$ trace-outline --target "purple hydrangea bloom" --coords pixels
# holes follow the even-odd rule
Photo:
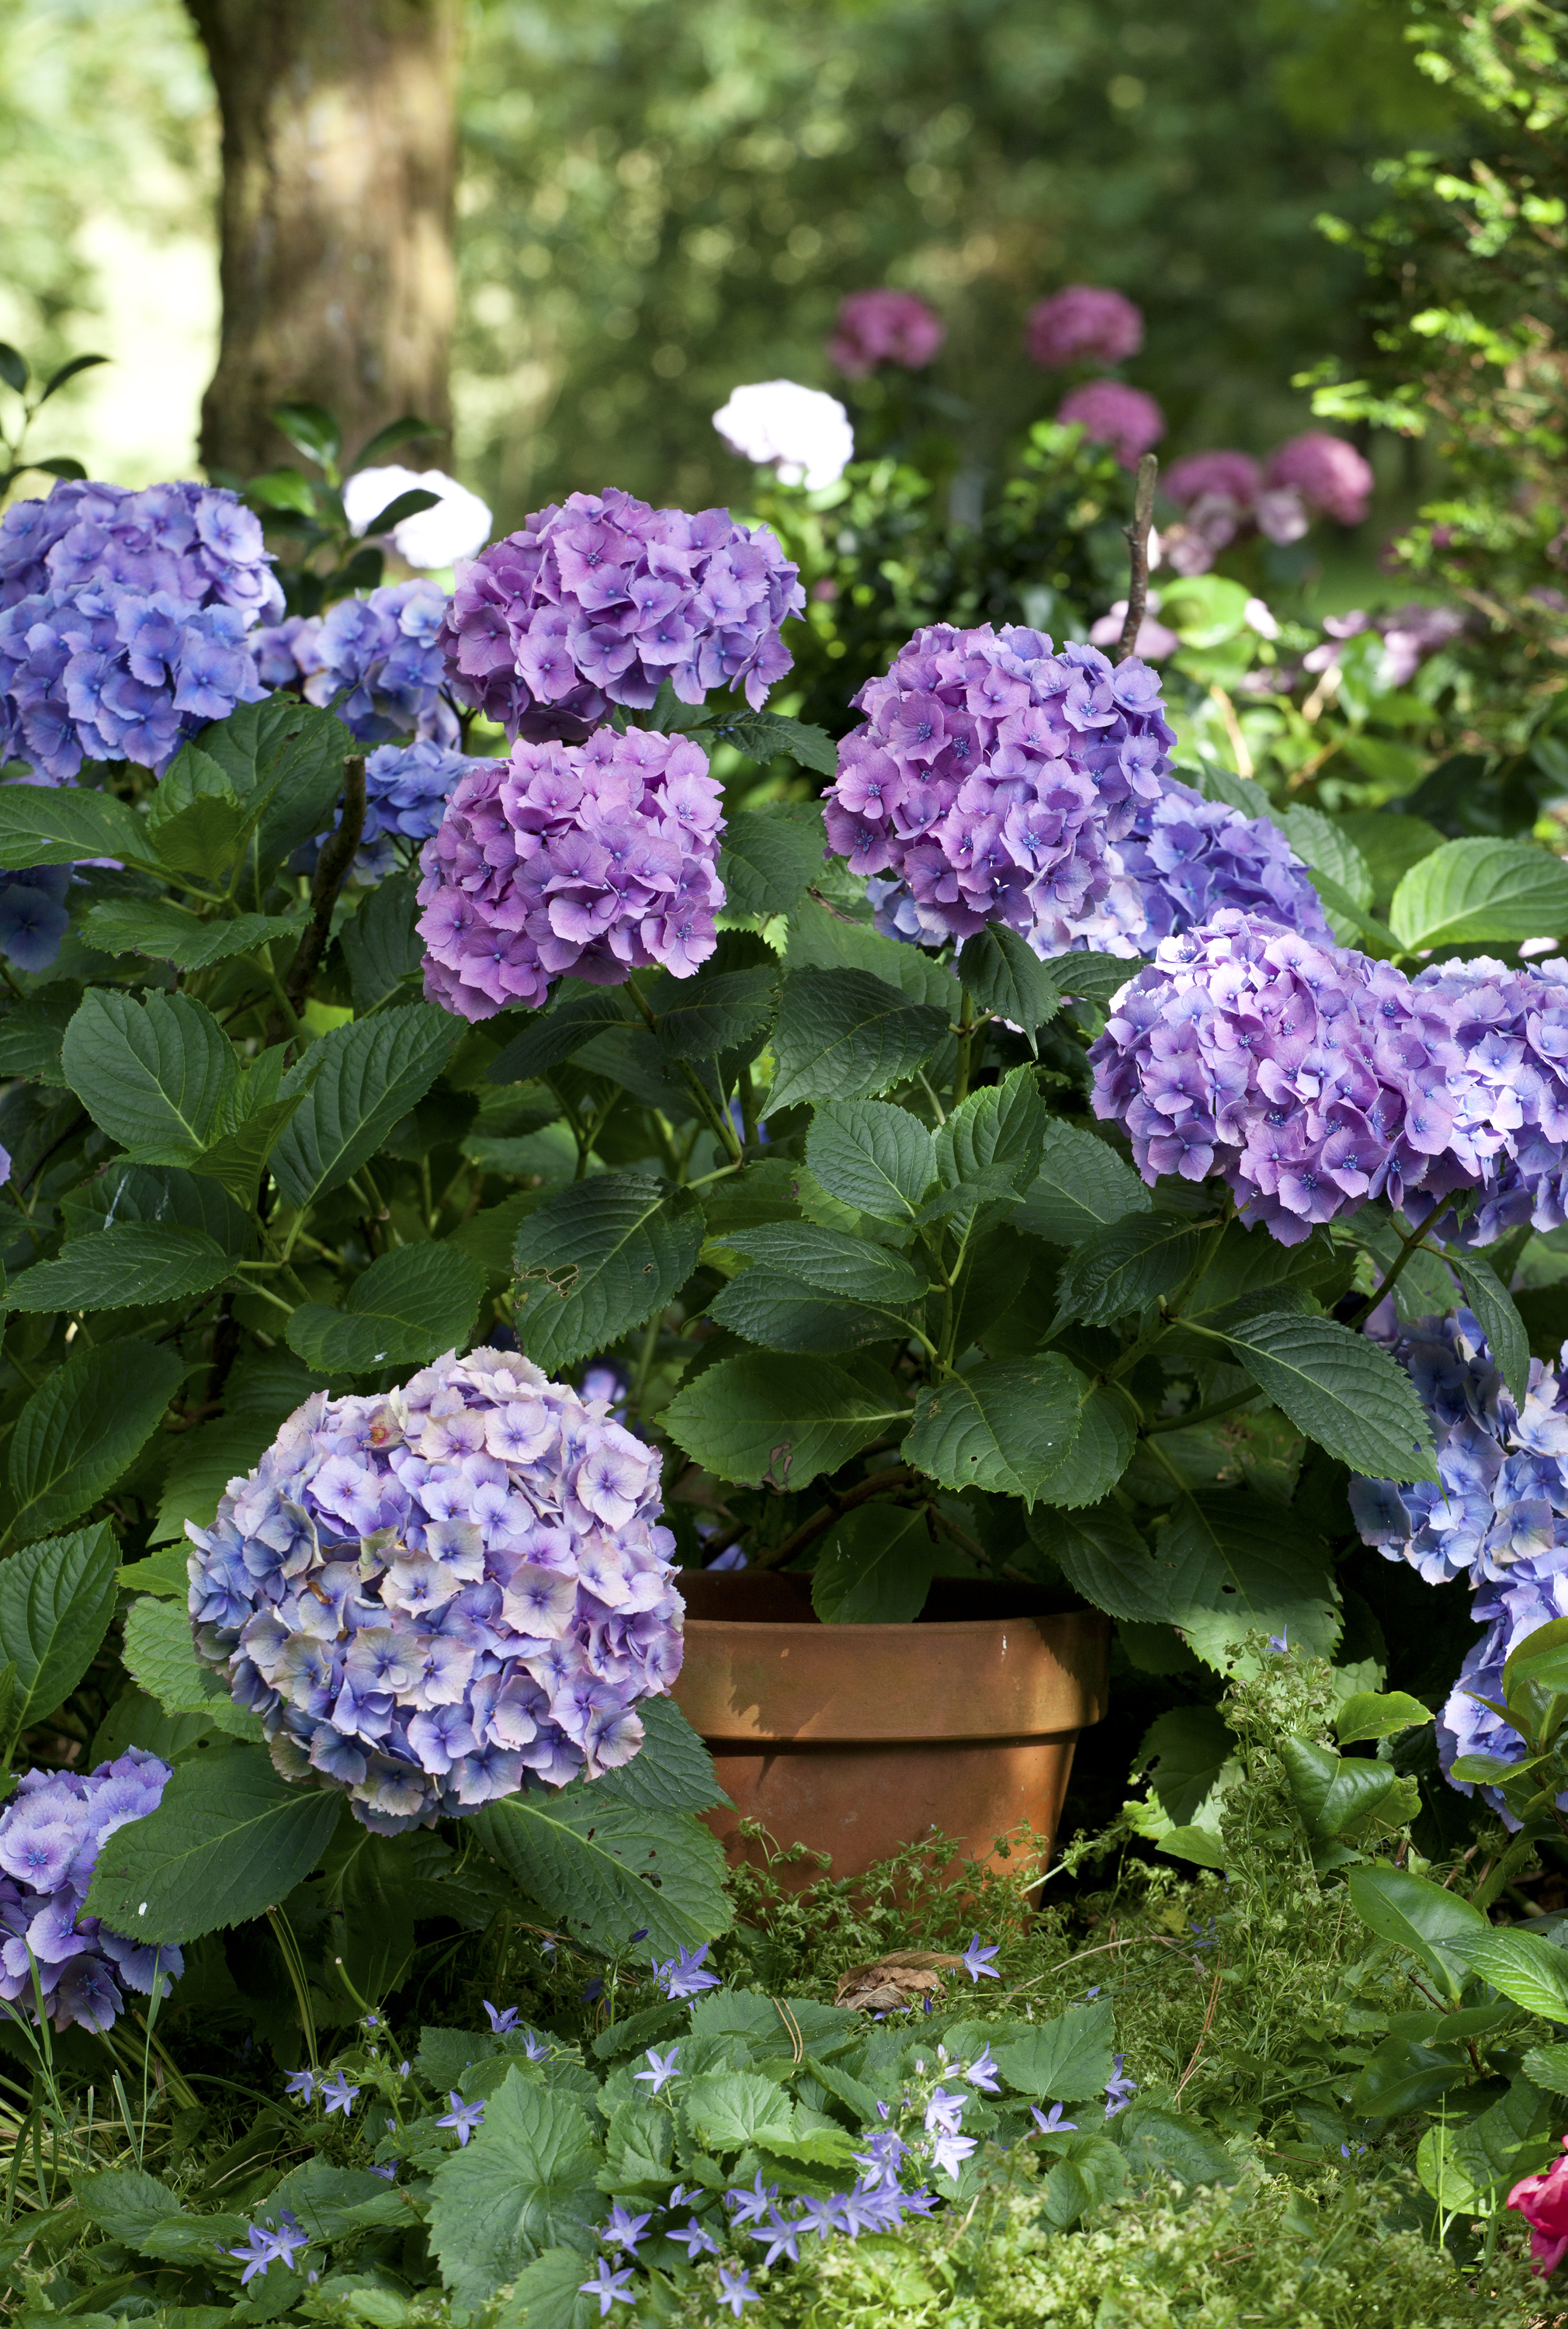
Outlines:
[[[118,1828],[155,1810],[171,1773],[167,1764],[135,1747],[87,1775],[34,1770],[24,1773],[0,1817],[0,1994],[12,2015],[33,2018],[38,1991],[56,2031],[74,2023],[98,2032],[108,2030],[123,2010],[123,1987],[150,1995],[159,1972],[166,1986],[183,1971],[182,1952],[172,1944],[157,1947],[118,1935],[81,1912],[101,1844]]]
[[[265,695],[253,655],[253,626],[282,608],[258,521],[230,492],[185,482],[157,486],[138,493],[99,483],[62,481],[45,501],[16,503],[0,522],[0,757],[18,756],[47,782],[68,783],[86,759],[136,761],[161,773],[182,743],[202,726]]]
[[[1249,1224],[1262,1221],[1282,1244],[1300,1243],[1315,1225],[1378,1196],[1416,1219],[1463,1188],[1485,1193],[1464,1234],[1484,1243],[1522,1218],[1545,1230],[1562,1225],[1567,1196],[1568,1082],[1557,1069],[1558,1046],[1568,1053],[1568,965],[1558,962],[1515,974],[1492,962],[1434,966],[1413,983],[1390,965],[1275,929],[1256,916],[1225,908],[1203,927],[1161,942],[1153,963],[1122,990],[1091,1055],[1095,1113],[1123,1123],[1146,1180],[1171,1171],[1194,1181],[1222,1173]]]
[[[296,687],[312,704],[332,707],[357,738],[371,743],[410,737],[450,750],[460,740],[457,718],[443,692],[445,667],[439,641],[447,599],[437,584],[423,579],[383,586],[364,596],[340,599],[322,617],[291,618],[258,634],[254,643],[261,678],[271,688]]]
[[[1084,950],[1129,957],[1151,955],[1160,940],[1203,924],[1227,907],[1329,945],[1334,942],[1317,892],[1279,827],[1266,817],[1253,818],[1223,803],[1211,802],[1173,778],[1163,777],[1154,797],[1136,799],[1130,828],[1105,853],[1112,877],[1103,895],[1077,911],[1043,910],[1026,935],[1042,958]],[[947,934],[941,910],[918,908],[906,883],[874,880],[869,884],[878,928],[887,935],[937,946]]]
[[[606,716],[610,703],[646,711],[666,678],[681,701],[698,704],[711,688],[742,686],[754,710],[793,665],[779,636],[782,621],[805,606],[797,571],[767,528],[737,526],[726,511],[657,510],[613,487],[598,496],[577,494],[529,517],[523,530],[496,542],[460,569],[442,636],[452,690],[518,739],[579,740]]]
[[[260,1718],[283,1777],[346,1792],[362,1825],[392,1835],[529,1787],[554,1787],[627,1762],[643,1741],[636,1702],[668,1691],[681,1665],[682,1604],[671,1588],[673,1537],[661,1526],[658,1454],[516,1353],[483,1348],[460,1360],[450,1354],[387,1395],[336,1399],[317,1393],[288,1420],[254,1473],[226,1494],[210,1529],[192,1525],[191,1609],[198,1653]]]
[[[423,851],[419,929],[427,945],[426,993],[472,1021],[486,1018],[512,1003],[542,1004],[556,976],[565,972],[596,985],[622,984],[631,971],[658,963],[678,977],[690,976],[718,944],[715,914],[726,894],[717,876],[720,790],[699,746],[688,738],[647,734],[633,727],[623,735],[603,728],[580,747],[518,742],[509,761],[475,761],[455,787],[438,831]]]
[[[840,743],[838,774],[823,805],[828,841],[862,875],[891,875],[904,885],[926,936],[962,939],[997,920],[1026,934],[1088,914],[1105,899],[1118,870],[1111,847],[1131,831],[1138,803],[1157,801],[1173,737],[1164,720],[1157,674],[1135,658],[1113,667],[1097,648],[1069,644],[1056,655],[1047,636],[1031,629],[984,626],[968,632],[940,625],[917,632],[885,676],[868,683],[854,700],[868,720]]]

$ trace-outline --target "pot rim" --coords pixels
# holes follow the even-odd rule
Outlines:
[[[796,1636],[814,1641],[896,1636],[909,1637],[921,1644],[929,1644],[933,1638],[956,1635],[1004,1634],[1009,1627],[1053,1627],[1065,1623],[1075,1627],[1084,1618],[1095,1621],[1094,1630],[1109,1630],[1110,1619],[1104,1613],[1086,1607],[1079,1609],[993,1618],[906,1621],[896,1623],[832,1624],[789,1619],[771,1620],[684,1617],[683,1631],[729,1632],[775,1638]]]

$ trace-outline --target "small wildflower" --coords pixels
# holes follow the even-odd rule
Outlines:
[[[681,2000],[720,1985],[718,1976],[703,1969],[703,1961],[708,1957],[709,1944],[704,1943],[694,1953],[681,1949],[676,1957],[661,1964],[653,1960],[654,1976],[671,2001]]]
[[[371,2165],[369,2172],[390,2183],[396,2182],[396,2164]]]
[[[933,2159],[938,2171],[955,2178],[961,2167],[977,2147],[977,2138],[944,2131],[934,2136],[932,2146]]]
[[[635,2081],[649,2083],[656,2097],[662,2086],[679,2075],[675,2066],[679,2048],[678,2044],[671,2047],[662,2058],[653,2048],[645,2051],[645,2060],[653,2067],[634,2074]]]
[[[613,2250],[634,2255],[645,2230],[652,2220],[652,2212],[633,2217],[622,2203],[616,2202],[601,2233],[601,2238],[606,2247]]]
[[[601,2259],[595,2277],[578,2286],[581,2293],[596,2296],[599,2300],[601,2320],[609,2314],[613,2303],[634,2304],[628,2289],[633,2269],[629,2267],[613,2271],[608,2259]]]
[[[969,1948],[962,1954],[961,1961],[975,1985],[981,1976],[1000,1979],[1000,1975],[989,1961],[1000,1953],[1000,1945],[982,1946],[977,1931],[972,1938]]]
[[[760,2221],[768,2207],[778,2197],[779,2186],[775,2183],[765,2188],[759,2170],[756,2175],[754,2188],[749,2191],[743,2187],[731,2189],[726,2194],[727,2202],[734,2211],[737,2226],[742,2226]]]
[[[248,2226],[249,2239],[245,2247],[228,2249],[227,2253],[246,2267],[241,2277],[241,2287],[247,2286],[255,2276],[265,2273],[280,2253],[272,2234],[267,2228],[253,2223]]]
[[[1053,2103],[1048,2106],[1048,2116],[1034,2106],[1030,2106],[1030,2111],[1039,2134],[1066,2134],[1077,2131],[1077,2123],[1066,2120],[1063,2115],[1065,2107],[1062,2103]]]
[[[508,2035],[515,2027],[519,2019],[520,2009],[513,2007],[500,2011],[488,2000],[484,2000],[484,2009],[489,2018],[493,2033],[498,2035]]]
[[[285,2093],[307,2104],[313,2099],[316,2079],[315,2075],[310,2069],[304,2069],[291,2075],[286,2081]]]
[[[526,2059],[536,2063],[549,2060],[549,2051],[548,2045],[542,2042],[530,2031],[524,2031],[523,2048]]]
[[[994,2093],[999,2091],[998,2065],[994,2062],[989,2044],[983,2050],[981,2055],[970,2064],[963,2074],[969,2083],[982,2092]]]
[[[361,2090],[359,2087],[350,2084],[345,2074],[340,2071],[332,2079],[322,2079],[320,2091],[326,2099],[326,2116],[341,2109],[346,2117],[352,2116],[352,2106]]]
[[[752,2231],[750,2237],[757,2240],[769,2242],[764,2258],[765,2267],[771,2267],[781,2254],[793,2263],[798,2262],[798,2248],[799,2226],[784,2218],[776,2207],[772,2208],[762,2228]]]
[[[456,2134],[460,2147],[465,2147],[472,2133],[484,2123],[484,2107],[483,2100],[466,2104],[457,2091],[449,2091],[449,2112],[437,2119],[437,2126],[451,2129]]]
[[[719,2302],[729,2305],[735,2319],[740,2319],[745,2305],[760,2301],[759,2294],[751,2288],[749,2270],[744,2268],[734,2272],[721,2266],[719,2269]]]
[[[927,2133],[934,2133],[939,2130],[948,2135],[956,2134],[960,2128],[962,2110],[967,2098],[958,2093],[949,2093],[938,2085],[926,2106],[925,2126]]]
[[[286,2210],[281,2214],[279,2229],[273,2235],[275,2252],[289,2271],[295,2268],[296,2253],[308,2245],[309,2238],[296,2216]]]
[[[1266,1646],[1269,1652],[1277,1655],[1283,1655],[1289,1654],[1288,1626],[1282,1628],[1280,1634],[1269,1636]]]
[[[686,2248],[689,2260],[694,2260],[700,2254],[717,2254],[718,2246],[710,2234],[693,2216],[683,2229],[670,2228],[665,2236],[672,2241],[683,2244]]]
[[[1125,2108],[1137,2089],[1136,2083],[1122,2076],[1124,2054],[1119,2053],[1114,2057],[1113,2077],[1105,2089],[1105,2117],[1108,2120]]]

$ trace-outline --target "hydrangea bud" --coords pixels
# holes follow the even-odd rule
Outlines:
[[[86,760],[132,760],[160,774],[195,730],[266,695],[255,662],[253,625],[282,606],[258,519],[231,492],[185,482],[136,492],[99,483],[61,481],[46,499],[15,502],[0,521],[0,759],[17,756],[51,784],[70,782]]]
[[[1060,422],[1082,424],[1088,438],[1108,445],[1121,467],[1135,469],[1141,457],[1163,437],[1167,424],[1157,401],[1143,391],[1115,380],[1103,379],[1086,382],[1071,391],[1057,408],[1056,418]]]
[[[847,379],[865,378],[886,363],[909,370],[923,369],[932,362],[945,340],[946,326],[929,306],[915,295],[885,287],[850,294],[840,302],[834,332],[826,345],[829,360]]]
[[[772,685],[793,666],[780,637],[781,623],[805,605],[797,573],[769,529],[737,526],[725,511],[659,511],[613,487],[601,495],[576,495],[530,517],[523,530],[494,543],[461,572],[441,633],[451,689],[518,739],[580,740],[615,704],[649,710],[667,678],[680,701],[698,704],[711,688],[744,688],[749,705],[760,710]]]
[[[1084,361],[1114,364],[1138,353],[1143,343],[1144,320],[1141,310],[1122,294],[1107,287],[1069,286],[1033,306],[1026,322],[1025,348],[1031,360],[1043,369],[1058,369]]]
[[[192,1617],[198,1654],[262,1721],[276,1767],[285,1777],[346,1792],[357,1820],[377,1834],[395,1834],[528,1788],[553,1787],[625,1763],[643,1741],[636,1703],[670,1689],[681,1665],[683,1607],[671,1585],[674,1538],[656,1523],[661,1510],[658,1453],[519,1354],[483,1348],[460,1360],[451,1353],[385,1396],[311,1399],[287,1421],[253,1474],[230,1485],[210,1529],[189,1523]]]
[[[1095,647],[1068,645],[1056,655],[1047,636],[1028,628],[961,630],[940,625],[917,632],[885,676],[869,682],[854,700],[868,720],[840,743],[837,778],[824,803],[829,842],[861,874],[892,874],[906,890],[924,935],[963,938],[998,919],[1028,935],[1048,918],[1085,915],[1107,895],[1113,870],[1110,845],[1131,829],[1137,802],[1157,798],[1171,741],[1154,672],[1135,658],[1113,667]]]
[[[88,1774],[39,1770],[24,1772],[0,1818],[0,1997],[28,2019],[35,2019],[40,1991],[45,2013],[59,2032],[75,2023],[99,2033],[110,2028],[122,2012],[126,1987],[149,1996],[160,1972],[166,1985],[183,1972],[183,1954],[175,1945],[152,1946],[112,1932],[82,1910],[101,1846],[115,1831],[156,1809],[171,1771],[157,1757],[134,1747]]]
[[[372,743],[411,736],[450,749],[459,741],[459,722],[443,691],[446,673],[439,642],[448,600],[437,584],[423,579],[382,586],[365,596],[340,599],[323,617],[292,618],[258,634],[255,644],[262,680],[273,687],[296,686],[306,701],[322,707],[331,706],[356,737]]]
[[[472,761],[454,790],[439,829],[423,851],[419,929],[427,944],[426,991],[429,998],[474,1021],[515,1003],[541,1005],[555,977],[566,972],[597,985],[623,984],[630,972],[659,964],[678,977],[689,976],[717,947],[716,913],[725,898],[717,872],[721,793],[699,745],[688,739],[601,729],[581,747],[518,742],[509,761]]]
[[[1310,429],[1285,442],[1268,457],[1264,478],[1265,487],[1277,490],[1291,489],[1299,495],[1309,509],[1329,515],[1344,525],[1356,525],[1364,521],[1376,480],[1372,467],[1354,446],[1324,431]]]

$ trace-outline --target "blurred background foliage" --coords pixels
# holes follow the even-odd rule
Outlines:
[[[1060,388],[1023,356],[1022,321],[1029,304],[1065,281],[1122,288],[1146,310],[1149,339],[1129,375],[1160,399],[1172,424],[1163,454],[1221,441],[1263,448],[1308,418],[1291,375],[1329,356],[1353,378],[1371,353],[1357,309],[1360,256],[1314,230],[1325,209],[1359,231],[1383,202],[1367,165],[1406,147],[1462,148],[1464,108],[1414,65],[1396,0],[478,0],[468,24],[458,234],[464,292],[455,357],[456,466],[509,526],[543,500],[608,480],[689,507],[744,495],[750,476],[714,438],[709,417],[737,382],[782,375],[833,387],[822,344],[844,292],[885,281],[920,292],[949,322],[948,345],[930,376],[963,461],[990,469],[1025,424],[1051,410]],[[105,346],[116,371],[74,391],[89,455],[130,483],[192,467],[196,400],[211,363],[216,321],[211,226],[217,144],[204,62],[178,0],[0,0],[0,334],[49,358]],[[1386,484],[1406,498],[1415,479],[1394,446]],[[879,392],[871,383],[850,398],[863,426]]]

